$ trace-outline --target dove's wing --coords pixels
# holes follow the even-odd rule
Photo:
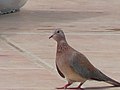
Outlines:
[[[84,78],[89,79],[91,78],[93,73],[96,69],[88,60],[84,55],[78,52],[74,52],[71,56],[70,61],[69,62],[72,69],[77,73]]]
[[[61,77],[65,78],[64,74],[61,72],[56,63],[56,67],[58,72]]]

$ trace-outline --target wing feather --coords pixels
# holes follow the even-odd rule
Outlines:
[[[88,60],[83,54],[76,52],[78,53],[73,53],[73,54],[70,59],[72,59],[70,61],[70,65],[76,73],[80,74],[83,78],[90,79],[92,75],[92,74],[96,69]]]
[[[56,63],[56,67],[58,72],[61,77],[65,78],[64,74],[62,73]]]

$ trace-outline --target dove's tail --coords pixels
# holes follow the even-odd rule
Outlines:
[[[112,79],[104,74],[99,70],[98,69],[94,78],[91,78],[98,81],[103,81],[107,83],[111,84],[117,87],[120,87],[120,82],[118,82]]]
[[[104,81],[106,82],[113,85],[117,87],[120,87],[120,83],[108,77],[108,80]]]
[[[120,87],[120,83],[112,79],[101,72],[101,74],[102,74],[104,78],[103,79],[105,82],[113,85],[117,87]]]

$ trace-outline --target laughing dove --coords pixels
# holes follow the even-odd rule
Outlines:
[[[61,77],[65,78],[68,82],[64,87],[56,88],[59,89],[67,89],[72,83],[77,82],[81,82],[79,86],[77,87],[76,88],[76,89],[81,88],[81,86],[85,81],[90,80],[104,81],[105,82],[111,84],[115,86],[120,86],[120,83],[110,78],[104,74],[99,70],[93,66],[85,56],[81,53],[77,51],[70,46],[69,45],[66,40],[64,33],[61,29],[56,29],[58,30],[55,30],[54,34],[48,38],[53,38],[56,42],[57,40],[57,45],[56,60],[56,64],[57,70]]]

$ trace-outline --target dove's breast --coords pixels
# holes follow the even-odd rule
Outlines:
[[[65,76],[65,77],[68,81],[75,82],[83,82],[87,79],[82,78],[79,74],[74,71],[69,64],[69,56],[68,52],[66,56],[66,53],[62,54],[57,54],[56,61],[56,63],[59,69]]]

